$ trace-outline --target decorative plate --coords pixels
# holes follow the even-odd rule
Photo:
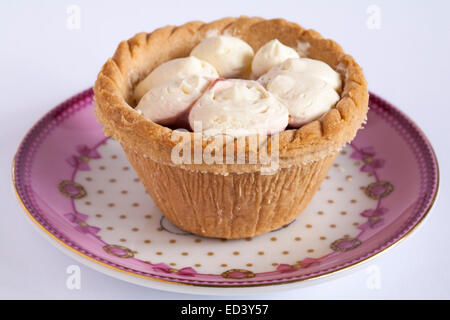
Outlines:
[[[367,127],[359,132],[355,140],[341,151],[323,184],[308,207],[297,219],[277,230],[252,238],[226,241],[199,237],[180,230],[165,219],[144,189],[117,142],[105,137],[93,113],[93,94],[90,88],[49,111],[28,133],[19,147],[14,162],[14,184],[20,201],[29,217],[52,242],[79,261],[112,276],[153,288],[194,293],[234,294],[249,291],[268,291],[261,286],[282,284],[284,288],[301,285],[304,280],[316,278],[353,266],[381,252],[403,238],[421,222],[430,209],[437,192],[438,182],[437,162],[431,146],[420,130],[404,114],[372,93]]]

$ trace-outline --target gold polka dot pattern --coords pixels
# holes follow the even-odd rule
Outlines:
[[[363,211],[375,207],[376,201],[365,195],[365,187],[374,182],[374,178],[360,172],[361,162],[348,158],[352,152],[348,146],[341,151],[316,195],[305,211],[293,222],[284,228],[255,237],[237,240],[211,239],[187,234],[170,223],[161,213],[144,189],[117,142],[110,140],[106,144],[98,148],[101,159],[91,159],[91,170],[78,172],[74,182],[83,187],[82,199],[73,199],[78,211],[89,216],[87,223],[101,229],[98,234],[106,243],[128,249],[125,255],[153,263],[164,263],[177,268],[192,267],[203,273],[223,273],[224,269],[263,272],[274,269],[281,264],[293,265],[305,258],[318,258],[332,252],[330,244],[346,235],[354,238],[359,232],[358,226],[367,220],[359,214]],[[237,271],[224,274],[233,276],[240,275]]]

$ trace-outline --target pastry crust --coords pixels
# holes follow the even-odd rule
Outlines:
[[[279,228],[299,215],[307,205],[320,185],[340,149],[354,138],[357,131],[365,121],[368,108],[368,97],[367,84],[361,69],[351,56],[343,52],[342,48],[332,40],[326,39],[313,30],[306,30],[294,23],[281,19],[266,20],[261,18],[240,17],[236,18],[226,18],[209,23],[194,21],[178,27],[168,26],[156,30],[151,33],[140,33],[128,40],[120,43],[113,57],[107,60],[100,72],[94,87],[96,107],[95,112],[106,134],[118,140],[149,194],[168,219],[181,228],[199,235],[222,238],[235,238],[250,237]],[[283,44],[296,48],[299,44],[304,48],[308,47],[307,57],[324,61],[342,76],[343,87],[338,103],[322,117],[299,128],[282,131],[276,135],[279,139],[279,170],[271,175],[260,174],[265,164],[233,164],[181,163],[173,163],[170,153],[180,140],[170,138],[174,132],[169,128],[156,124],[134,110],[133,91],[136,84],[147,76],[155,67],[168,60],[188,56],[190,52],[207,34],[225,34],[239,37],[248,43],[255,52],[263,45],[273,39],[279,39]],[[268,145],[247,143],[244,148],[247,159],[257,156],[260,152],[271,153],[270,139]],[[210,140],[201,140],[202,150],[208,147]],[[190,140],[194,141],[194,132],[183,132]],[[238,149],[237,141],[233,140],[231,146],[236,153]],[[221,147],[225,158],[226,154],[225,145],[215,147],[217,153]],[[194,149],[190,142],[189,148]]]
[[[160,64],[171,59],[188,56],[191,50],[195,46],[209,33],[226,34],[239,37],[248,43],[256,51],[267,42],[276,38],[285,44],[295,48],[299,42],[309,43],[308,57],[324,61],[341,74],[343,85],[340,99],[336,106],[320,118],[297,129],[286,130],[279,133],[279,166],[285,168],[294,165],[304,165],[334,154],[344,145],[353,139],[357,131],[365,121],[368,107],[368,94],[367,85],[362,70],[350,55],[346,54],[338,44],[331,40],[322,38],[320,34],[313,30],[306,30],[294,23],[281,19],[266,20],[261,18],[238,17],[240,18],[226,18],[209,23],[194,21],[181,26],[167,26],[156,30],[151,33],[139,33],[129,40],[121,42],[112,58],[107,61],[101,70],[94,87],[96,105],[95,112],[107,135],[112,136],[135,152],[156,162],[168,165],[176,165],[171,161],[171,151],[178,142],[171,139],[172,130],[148,120],[133,109],[137,102],[132,100],[134,86]],[[175,166],[193,171],[208,172],[219,174],[242,173],[261,171],[262,164],[205,164],[183,163]],[[258,154],[260,147],[246,144],[246,153]],[[210,141],[203,140],[202,149],[206,148]],[[192,138],[194,133],[186,132]]]

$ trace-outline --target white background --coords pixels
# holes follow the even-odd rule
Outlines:
[[[340,43],[346,51],[353,55],[364,69],[369,83],[370,90],[382,96],[407,113],[423,130],[433,144],[440,164],[441,180],[439,196],[428,218],[411,236],[387,253],[368,263],[362,268],[343,277],[313,286],[288,291],[245,296],[251,299],[369,299],[450,298],[449,246],[450,242],[449,130],[450,113],[448,101],[450,65],[450,1],[351,1],[347,0],[335,1],[251,1],[247,0],[197,1],[182,0],[134,1],[55,1],[1,1],[0,10],[0,209],[0,298],[85,299],[166,299],[215,298],[211,296],[195,296],[149,289],[114,279],[79,264],[56,249],[40,236],[28,222],[17,202],[11,186],[11,165],[14,153],[21,139],[33,123],[53,106],[80,91],[92,86],[98,72],[107,57],[111,56],[119,42],[141,31],[149,31],[167,24],[179,24],[192,20],[210,21],[220,17],[245,15],[269,18],[281,17],[314,29]],[[81,266],[81,290],[66,289],[66,268],[74,263]],[[80,29],[72,30],[66,27],[68,16],[67,9],[70,5],[77,5],[81,10]],[[367,27],[369,5],[376,5],[380,12],[380,29],[371,29]],[[371,265],[380,271],[380,287],[375,289],[369,285]]]

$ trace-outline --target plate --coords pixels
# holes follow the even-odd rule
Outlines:
[[[196,293],[231,294],[297,287],[309,280],[333,274],[363,262],[390,247],[411,232],[425,218],[433,203],[438,189],[438,166],[432,147],[418,127],[397,109],[374,94],[370,95],[370,108],[366,128],[360,131],[352,143],[343,148],[320,188],[307,208],[297,219],[277,230],[256,237],[236,240],[224,240],[199,237],[179,229],[166,220],[144,189],[117,141],[105,137],[93,113],[93,92],[89,89],[71,98],[53,109],[34,125],[23,140],[16,154],[13,167],[13,178],[18,198],[28,216],[46,238],[77,260],[114,277],[149,287],[173,291]]]

